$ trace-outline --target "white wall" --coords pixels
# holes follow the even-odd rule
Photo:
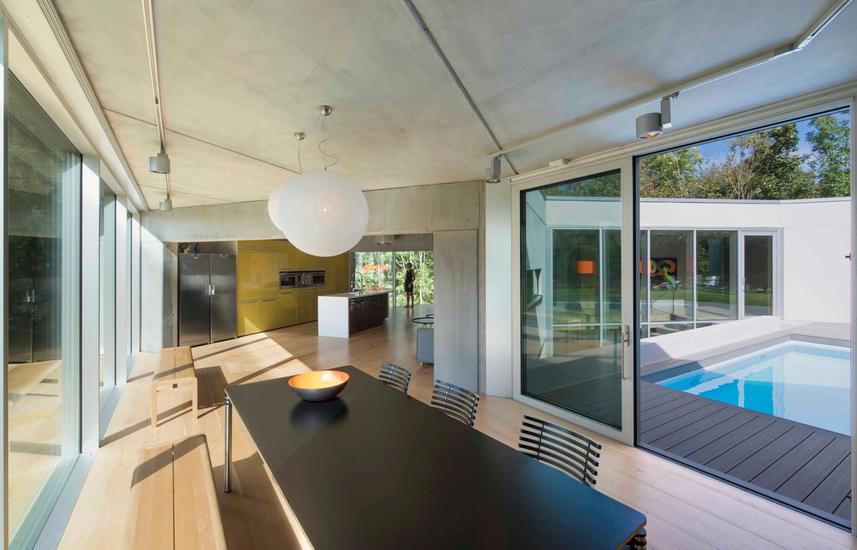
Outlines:
[[[512,318],[512,280],[510,267],[512,263],[512,188],[507,185],[497,185],[485,184],[485,297],[485,314],[484,347],[485,369],[484,392],[489,395],[511,397],[513,388],[512,381],[512,328],[508,320]]]
[[[850,251],[851,212],[850,198],[778,201],[732,201],[680,199],[667,200],[643,199],[640,205],[640,225],[644,228],[679,229],[726,228],[781,230],[780,246],[783,307],[783,318],[791,320],[829,322],[850,322],[850,263],[845,257]],[[547,223],[551,226],[596,226],[607,220],[616,220],[619,203],[599,200],[549,200],[547,206]]]
[[[851,213],[850,198],[836,201],[784,203],[782,208],[783,236],[784,318],[791,320],[804,320],[849,323],[851,318],[850,307],[851,300],[850,263],[846,256],[851,250]]]

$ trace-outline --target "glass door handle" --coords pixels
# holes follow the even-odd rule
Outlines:
[[[625,360],[625,348],[631,347],[631,336],[630,325],[623,325],[622,330],[622,350],[621,359],[622,363],[621,367],[622,373],[622,378],[626,380],[630,378],[631,374],[629,371],[627,363]]]

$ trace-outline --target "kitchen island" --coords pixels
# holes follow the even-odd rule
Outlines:
[[[389,313],[389,291],[381,290],[377,291],[358,291],[318,296],[318,335],[347,338],[350,334],[383,324]]]

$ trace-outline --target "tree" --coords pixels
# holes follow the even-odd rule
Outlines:
[[[814,118],[810,123],[811,130],[806,134],[806,139],[811,144],[812,153],[808,162],[814,173],[818,196],[825,197],[838,197],[850,195],[850,167],[849,130],[847,119],[835,117],[831,114]]]
[[[642,197],[684,198],[692,198],[696,196],[696,186],[699,171],[703,163],[703,158],[697,146],[645,157],[641,160],[639,166],[640,193]]]
[[[621,190],[621,179],[619,173],[610,173],[574,181],[563,183],[559,185],[548,187],[545,191],[545,195],[550,196],[583,197],[619,197]]]
[[[811,175],[804,171],[802,166],[806,158],[798,153],[799,135],[796,123],[790,123],[737,137],[730,141],[730,153],[736,156],[738,163],[744,163],[752,175],[748,184],[751,188],[752,198],[774,200],[806,198],[815,196],[815,190]]]
[[[701,198],[745,200],[756,199],[759,191],[754,184],[753,173],[748,162],[742,162],[734,151],[729,153],[722,163],[709,163],[701,170],[697,184],[696,197]]]

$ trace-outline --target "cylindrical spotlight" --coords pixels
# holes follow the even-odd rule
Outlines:
[[[170,160],[168,155],[163,150],[154,156],[149,157],[149,168],[150,172],[165,174],[170,173]]]
[[[636,122],[636,134],[641,139],[649,139],[662,135],[663,129],[661,118],[661,114],[657,112],[651,112],[637,117]]]

